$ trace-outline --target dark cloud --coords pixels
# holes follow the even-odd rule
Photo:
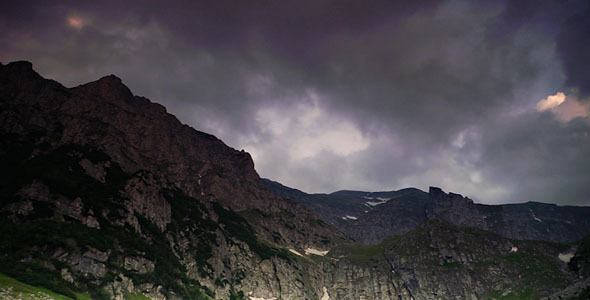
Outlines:
[[[549,113],[527,113],[514,118],[496,120],[494,125],[487,128],[488,137],[482,146],[482,157],[478,164],[480,168],[488,172],[491,180],[515,192],[510,195],[508,201],[536,201],[575,204],[588,204],[587,196],[590,191],[588,176],[590,169],[590,162],[587,158],[590,153],[590,123],[588,119],[578,118],[566,123],[559,122]]]
[[[136,93],[161,103],[182,120],[196,128],[216,134],[228,144],[252,152],[258,170],[262,175],[310,192],[327,192],[338,189],[361,189],[372,190],[435,185],[470,196],[482,202],[519,202],[531,200],[564,203],[590,204],[586,182],[590,182],[590,166],[582,162],[588,154],[588,119],[583,110],[590,86],[587,75],[589,36],[588,1],[334,1],[241,1],[103,1],[99,2],[57,1],[4,2],[0,7],[0,61],[29,59],[43,75],[73,86],[114,72]],[[559,91],[568,94],[567,104],[578,110],[577,118],[564,118],[552,111],[537,112],[536,102]],[[68,24],[70,17],[80,21],[78,28]]]
[[[590,8],[586,6],[565,21],[564,25],[561,29],[557,38],[558,49],[567,77],[567,84],[571,87],[579,90],[586,102],[590,102],[590,76],[588,76],[588,66],[590,66],[590,52],[588,48],[590,44]]]

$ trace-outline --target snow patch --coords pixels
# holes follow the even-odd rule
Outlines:
[[[306,248],[305,250],[305,254],[308,255],[312,254],[320,256],[325,256],[329,251],[330,250],[323,251],[312,248]]]
[[[345,220],[357,220],[358,218],[354,216],[346,215],[347,216],[343,216],[342,219]]]
[[[304,257],[303,256],[303,255],[297,251],[293,249],[288,249],[290,252],[296,255]]]
[[[532,209],[529,208],[529,210],[531,213],[534,219],[535,220],[539,222],[542,222],[542,220],[537,217],[536,216],[532,210]]]
[[[379,201],[369,201],[364,204],[372,207],[383,204],[392,199],[390,198],[376,197],[378,198],[372,198],[369,200],[375,199]],[[368,199],[370,199],[366,197],[364,197],[362,198]]]
[[[509,253],[510,251],[510,253],[514,253],[518,252],[518,248],[514,246],[510,249]]]
[[[363,196],[363,198],[368,200],[372,200],[375,198],[373,197]]]
[[[330,298],[326,287],[324,285],[323,290],[323,295],[321,299],[322,300],[329,300],[329,298]]]
[[[571,259],[574,255],[573,253],[564,253],[566,254],[559,253],[558,258],[565,263],[569,263]]]

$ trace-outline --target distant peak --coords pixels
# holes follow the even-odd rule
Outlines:
[[[97,82],[109,83],[116,84],[122,84],[122,80],[118,77],[116,75],[110,74],[99,79]]]
[[[14,61],[16,62],[11,62],[5,65],[0,64],[0,81],[10,83],[20,87],[28,86],[28,88],[32,90],[36,90],[42,86],[44,82],[49,82],[41,77],[38,73],[33,70],[33,66],[31,62],[27,61]]]
[[[6,65],[0,64],[0,66],[3,70],[12,74],[36,74],[36,73],[33,69],[32,63],[28,61],[14,61],[16,62],[11,62]]]
[[[112,74],[107,76],[103,77],[98,80],[77,87],[78,89],[87,90],[91,90],[95,93],[102,96],[103,98],[114,102],[127,101],[133,98],[133,95],[129,88],[124,84],[120,78]]]
[[[433,195],[440,194],[445,194],[445,193],[441,188],[437,187],[431,187],[433,186],[429,187],[429,194]]]
[[[11,62],[6,65],[6,67],[8,67],[14,70],[32,70],[33,68],[32,63],[28,61],[14,61],[16,62]]]
[[[462,198],[464,197],[460,194],[449,192],[448,194],[444,192],[441,188],[435,187],[430,187],[429,190],[429,194],[434,195],[432,196],[439,195],[447,195],[450,197]]]

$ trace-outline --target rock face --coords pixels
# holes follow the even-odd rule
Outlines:
[[[474,204],[472,200],[453,193],[446,194],[437,188],[431,188],[429,204],[427,208],[429,218],[434,217],[443,219],[457,225],[475,227],[485,230],[489,230],[510,238],[559,242],[574,242],[590,234],[590,207],[563,206],[534,202],[529,202],[520,204],[490,205]]]
[[[537,299],[561,290],[571,283],[578,282],[576,274],[568,270],[567,264],[558,258],[560,251],[567,251],[567,246],[544,242],[511,240],[496,234],[474,228],[459,227],[438,219],[430,219],[407,233],[389,238],[377,245],[342,245],[332,250],[326,258],[334,260],[330,264],[336,271],[325,272],[334,275],[328,278],[328,291],[338,299],[488,299],[503,297],[517,299]],[[362,290],[352,290],[348,288],[357,284],[364,286]],[[554,270],[546,273],[540,270]]]
[[[94,299],[123,299],[147,297],[151,299],[229,299],[233,300],[304,299],[486,299],[499,293],[519,295],[529,289],[542,296],[579,283],[577,271],[569,269],[558,257],[565,246],[551,243],[514,241],[479,229],[458,227],[440,219],[460,219],[460,225],[473,226],[473,211],[484,214],[477,205],[459,196],[440,193],[435,206],[430,195],[415,189],[381,193],[345,192],[319,196],[324,199],[316,213],[298,204],[309,200],[304,193],[285,199],[293,191],[287,189],[278,195],[268,190],[255,171],[249,154],[232,149],[216,138],[183,125],[161,106],[134,95],[114,75],[74,88],[68,88],[38,75],[26,61],[0,65],[0,180],[0,272],[25,282],[41,285],[73,298],[82,291]],[[369,228],[377,232],[366,239],[373,243],[396,233],[377,245],[358,245],[330,224],[343,228],[357,239]],[[529,276],[533,272],[545,274],[554,279],[537,281]],[[386,214],[395,210],[399,216],[394,221]],[[373,225],[361,213],[380,221]],[[485,222],[490,229],[502,227]],[[394,231],[382,231],[388,225]],[[546,218],[535,210],[535,216]]]
[[[504,236],[519,239],[540,240],[558,242],[574,242],[590,234],[590,207],[560,206],[535,202],[501,205],[488,205],[476,204],[470,199],[454,193],[445,193],[439,188],[431,187],[428,194],[416,189],[404,189],[399,191],[381,192],[342,191],[329,194],[307,194],[272,181],[264,179],[265,187],[279,195],[295,200],[315,211],[327,222],[334,225],[353,239],[363,244],[377,244],[389,236],[408,232],[428,219],[439,218],[460,226],[474,227],[495,232]]]

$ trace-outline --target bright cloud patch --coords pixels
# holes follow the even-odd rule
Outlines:
[[[566,96],[563,92],[559,92],[554,95],[551,95],[544,99],[540,100],[537,104],[537,111],[542,111],[549,110],[553,112],[558,120],[564,122],[569,122],[569,121],[579,117],[585,117],[590,116],[590,108],[581,103],[575,96],[571,95]]]
[[[563,92],[559,92],[554,95],[551,95],[546,98],[539,101],[536,106],[538,111],[542,111],[553,108],[558,106],[564,102],[566,98],[566,96]]]
[[[71,16],[67,18],[67,24],[71,27],[75,29],[80,30],[86,25],[86,21],[82,18],[77,16]]]
[[[258,111],[255,119],[260,126],[266,129],[268,134],[272,135],[274,142],[283,139],[289,140],[286,148],[291,159],[299,160],[313,157],[322,152],[328,152],[343,157],[367,149],[369,145],[369,140],[365,138],[360,130],[352,123],[330,115],[320,108],[316,99],[317,95],[309,93],[310,100],[296,106],[291,109],[287,109],[280,107],[265,108]],[[252,150],[253,155],[257,155],[256,150],[261,150],[260,145]]]

